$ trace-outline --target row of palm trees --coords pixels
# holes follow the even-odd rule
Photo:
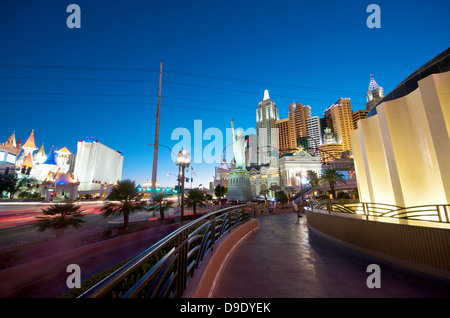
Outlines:
[[[154,196],[152,204],[141,200],[143,195],[139,190],[134,181],[126,179],[114,186],[108,198],[110,200],[100,209],[104,217],[122,215],[124,219],[123,228],[124,232],[128,231],[129,220],[130,214],[139,211],[159,211],[161,220],[165,219],[165,211],[175,204],[163,193],[159,193]],[[43,210],[44,217],[40,217],[37,226],[38,231],[44,231],[48,229],[56,229],[57,235],[62,235],[64,229],[71,226],[77,228],[81,226],[84,221],[82,217],[81,207],[69,201],[68,203],[60,205],[53,205]],[[333,169],[329,168],[319,177],[316,172],[309,170],[307,176],[310,182],[313,193],[315,188],[322,186],[329,186],[334,200],[336,197],[335,188],[338,183],[346,184],[344,175]],[[194,216],[196,215],[197,207],[204,206],[205,196],[198,188],[190,191],[185,200],[186,207],[192,207]]]
[[[175,203],[167,198],[169,197],[163,193],[159,193],[155,195],[152,202],[142,201],[143,194],[139,190],[139,186],[136,186],[135,182],[128,179],[119,182],[112,189],[108,197],[109,201],[103,206],[101,210],[103,217],[122,215],[124,220],[123,225],[124,232],[128,231],[130,213],[131,214],[138,211],[159,211],[161,220],[165,219],[165,211],[169,209]],[[57,236],[61,236],[65,228],[70,227],[78,228],[85,222],[82,218],[83,216],[80,205],[76,205],[72,202],[66,202],[68,203],[53,205],[42,210],[45,216],[37,218],[41,219],[37,223],[37,230],[40,232],[50,229],[56,230]],[[185,206],[193,208],[194,217],[197,211],[197,206],[204,206],[205,196],[198,188],[190,191],[185,200]]]
[[[324,187],[329,186],[333,199],[336,199],[336,193],[335,189],[338,184],[346,184],[345,177],[343,174],[334,169],[330,167],[330,168],[323,171],[320,178],[315,171],[309,170],[307,172],[307,177],[309,180],[313,194],[315,189],[320,186]]]

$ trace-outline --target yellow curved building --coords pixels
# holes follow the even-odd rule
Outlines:
[[[361,202],[372,202],[408,206],[435,204],[450,204],[450,198],[450,49],[447,49],[413,73],[380,101],[369,113],[366,118],[358,122],[358,128],[351,132],[353,154]]]

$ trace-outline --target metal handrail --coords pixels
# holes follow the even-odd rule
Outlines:
[[[123,298],[134,297],[181,297],[195,274],[202,261],[219,238],[235,227],[245,222],[257,213],[255,204],[244,204],[237,206],[229,207],[209,213],[181,227],[142,252],[113,273],[82,294],[78,298],[93,298],[110,297],[117,296],[116,292],[123,293]],[[159,260],[157,258],[159,254],[164,254]],[[131,279],[131,287],[122,285],[130,284]],[[119,291],[114,289],[119,287]]]
[[[309,201],[309,210],[313,211],[316,209],[326,210],[330,213],[335,212],[365,215],[367,217],[371,216],[378,217],[385,217],[401,219],[426,221],[433,222],[450,223],[450,204],[443,204],[425,205],[406,207],[380,203],[368,202],[351,203],[347,204],[335,203],[330,201],[326,202]]]

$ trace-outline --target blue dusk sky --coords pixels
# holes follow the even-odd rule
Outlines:
[[[387,94],[407,76],[436,55],[449,47],[450,2],[446,0],[412,1],[311,1],[201,0],[183,1],[119,0],[115,1],[49,0],[32,1],[3,0],[0,10],[0,102],[2,112],[1,143],[13,132],[24,142],[34,128],[37,147],[44,143],[46,152],[65,146],[75,154],[78,140],[91,136],[107,146],[124,152],[123,178],[129,178],[141,184],[152,177],[153,148],[147,145],[154,142],[160,64],[163,60],[160,136],[160,143],[172,149],[180,141],[172,136],[174,132],[182,131],[191,133],[191,152],[194,157],[202,159],[201,152],[210,149],[212,141],[224,147],[230,142],[225,137],[231,121],[246,130],[256,128],[256,110],[266,88],[280,111],[280,118],[287,117],[289,104],[295,101],[312,107],[312,115],[322,116],[324,109],[342,97],[351,97],[353,111],[363,109],[371,73]],[[167,148],[160,147],[158,166],[158,182],[165,186],[174,186],[177,169]],[[216,164],[197,159],[192,165],[195,171],[193,187],[211,182]],[[68,28],[66,8],[74,2],[81,8],[81,28]],[[378,4],[381,10],[381,28],[369,28],[366,23],[368,17],[367,6],[372,3]],[[214,141],[201,137],[205,131],[223,133],[213,137]]]

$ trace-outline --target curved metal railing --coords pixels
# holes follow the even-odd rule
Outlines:
[[[126,298],[142,297],[159,298],[180,298],[185,291],[206,255],[212,250],[216,241],[233,228],[245,222],[260,212],[254,204],[245,204],[215,211],[205,215],[181,227],[147,249],[81,295],[79,298],[121,297]]]
[[[347,204],[334,203],[330,201],[326,202],[308,201],[310,210],[313,211],[316,209],[326,210],[330,213],[335,212],[357,214],[368,216],[383,217],[389,217],[401,219],[439,222],[450,223],[450,205],[448,204],[425,205],[408,207],[403,207],[394,205],[368,202],[353,203]]]

